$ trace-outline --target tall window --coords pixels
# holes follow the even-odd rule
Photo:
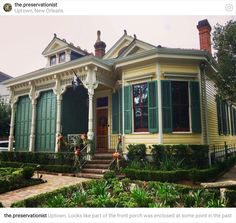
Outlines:
[[[172,105],[173,131],[177,132],[181,132],[190,131],[189,116],[189,93],[188,82],[180,81],[173,81],[171,82],[172,96]]]
[[[134,130],[135,132],[148,131],[148,90],[147,83],[145,83],[141,84],[133,85],[133,99],[134,117]]]
[[[65,52],[61,53],[59,55],[59,63],[65,62]]]
[[[51,56],[50,59],[50,66],[57,64],[56,63],[56,56]]]

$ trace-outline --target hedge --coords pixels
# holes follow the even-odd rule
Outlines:
[[[236,207],[236,190],[229,190],[229,189],[225,191],[225,197],[227,201],[227,206],[232,207]]]
[[[0,185],[0,193],[4,193],[13,190],[18,189],[24,187],[35,185],[41,183],[45,182],[44,181],[40,179],[31,179],[31,178],[33,174],[33,170],[29,168],[28,170],[25,168],[22,169],[22,168],[17,169],[13,168],[1,168]]]
[[[62,173],[71,173],[75,172],[75,168],[74,166],[64,165],[41,165],[33,163],[29,163],[15,162],[6,162],[0,161],[0,167],[11,167],[18,168],[26,166],[28,166],[33,167],[38,169],[36,170],[43,171],[51,172]]]
[[[57,195],[60,194],[64,195],[71,194],[77,191],[81,186],[81,185],[85,186],[87,184],[92,182],[90,181],[88,182],[83,182],[79,184],[74,185],[55,190],[51,192],[48,192],[31,197],[24,200],[19,201],[12,204],[11,207],[17,208],[18,207],[36,207],[40,206],[40,204],[44,203],[53,198]]]
[[[68,153],[64,152],[56,153],[51,153],[27,152],[23,152],[4,151],[0,152],[0,161],[10,162],[14,162],[33,163],[45,165],[66,165],[70,166],[74,164],[74,153]]]
[[[130,169],[128,168],[124,169],[125,176],[133,180],[153,181],[168,182],[177,182],[183,180],[191,180],[195,182],[197,181],[202,182],[206,182],[211,180],[218,176],[219,172],[220,172],[218,167],[211,167],[213,168],[203,169],[199,169],[179,170],[168,171],[144,170]]]
[[[208,156],[209,146],[207,145],[183,145],[179,144],[181,145],[153,145],[152,148],[152,156],[153,160],[157,166],[160,165],[160,162],[167,158],[168,159],[183,160],[183,165],[190,168],[204,168],[208,167]]]

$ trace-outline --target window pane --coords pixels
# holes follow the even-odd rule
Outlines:
[[[65,53],[60,53],[59,56],[59,61],[60,63],[65,62]]]
[[[148,92],[147,83],[141,83],[143,84],[138,84],[133,86],[133,96],[134,114],[134,131],[147,131],[148,127],[148,107],[147,109],[148,103]]]
[[[173,127],[173,131],[188,131],[190,130],[189,123],[189,99],[188,82],[172,81],[171,83],[172,91],[172,107]]]
[[[52,65],[56,64],[56,56],[52,56],[51,58],[50,56],[50,65]]]
[[[104,97],[102,98],[98,98],[97,101],[97,105],[95,106],[100,107],[107,107],[108,105],[108,97]]]

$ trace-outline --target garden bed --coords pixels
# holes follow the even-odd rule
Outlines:
[[[226,201],[221,200],[220,195],[220,191],[216,189],[211,189],[193,188],[186,186],[176,184],[156,182],[150,182],[132,181],[126,178],[122,180],[112,179],[106,179],[90,181],[56,190],[55,191],[46,193],[23,200],[12,204],[12,207],[223,207],[228,205]]]
[[[0,194],[3,193],[14,190],[19,189],[24,187],[36,185],[45,182],[41,179],[33,179],[32,177],[34,172],[33,171],[31,168],[11,168],[7,167],[9,168],[0,168]]]

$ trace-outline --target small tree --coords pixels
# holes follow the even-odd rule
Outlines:
[[[7,103],[3,101],[5,100],[1,99],[0,100],[0,138],[3,137],[5,137],[9,135],[10,123],[10,118],[11,112],[10,105]]]
[[[218,89],[218,94],[222,99],[226,99],[227,101],[236,102],[236,21],[229,20],[225,26],[218,24],[213,28],[215,28],[213,35],[214,48],[216,51],[215,56],[218,62],[218,69],[219,73],[217,76],[216,81]]]

